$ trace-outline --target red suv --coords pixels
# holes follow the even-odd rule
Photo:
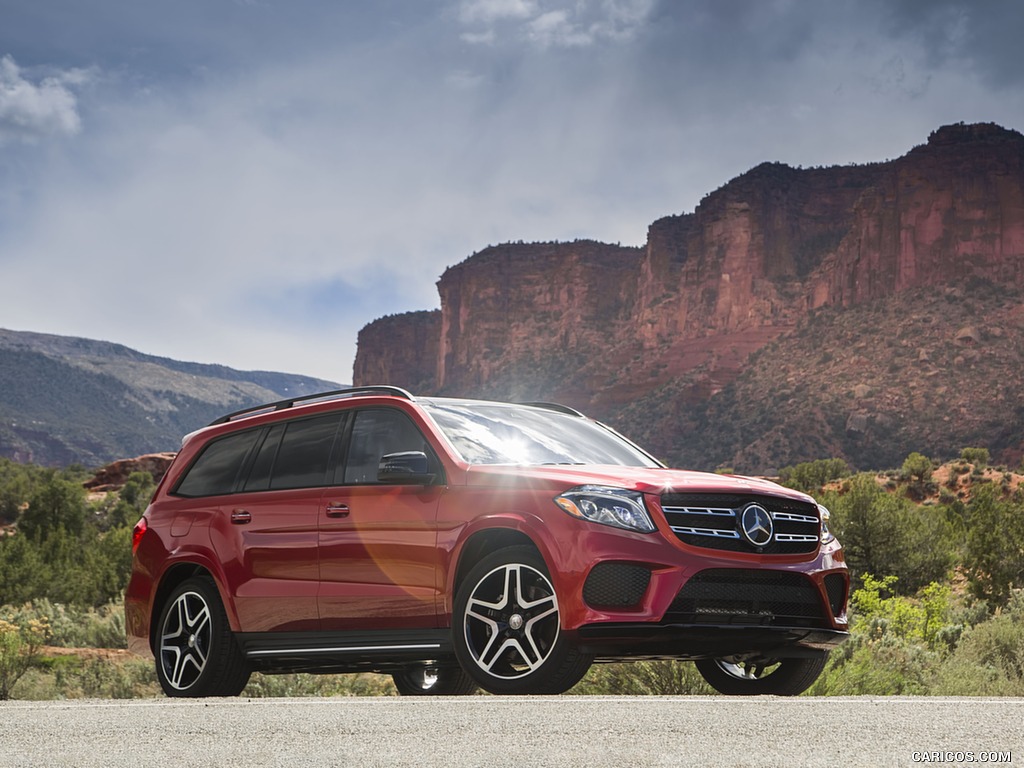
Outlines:
[[[846,639],[849,579],[841,547],[827,529],[828,512],[807,495],[758,479],[671,470],[613,430],[565,406],[415,397],[396,387],[349,389],[269,404],[226,416],[188,436],[134,532],[132,574],[125,601],[130,648],[155,658],[159,682],[169,696],[238,695],[253,671],[334,673],[368,671],[390,673],[402,694],[464,694],[479,688],[502,694],[559,693],[576,684],[593,662],[649,658],[692,659],[712,687],[727,694],[798,694],[820,675],[830,649]]]

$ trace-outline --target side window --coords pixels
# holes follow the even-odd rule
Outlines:
[[[175,490],[175,494],[188,497],[197,497],[227,494],[234,491],[239,472],[246,457],[261,433],[259,428],[233,434],[217,440],[207,445]]]
[[[276,424],[269,430],[262,444],[259,448],[243,490],[248,492],[266,490],[270,488],[271,475],[282,437],[286,429],[286,424]]]
[[[269,488],[273,490],[319,486],[325,484],[331,450],[341,417],[340,412],[324,416],[290,422],[286,426],[273,466]]]
[[[389,453],[411,451],[424,451],[433,463],[433,453],[420,431],[406,415],[395,409],[368,409],[357,411],[353,424],[343,479],[344,484],[376,484],[380,458]]]

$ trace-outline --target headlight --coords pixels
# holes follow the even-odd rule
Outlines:
[[[653,532],[655,527],[646,509],[641,493],[618,488],[588,485],[573,488],[558,496],[553,500],[561,509],[575,517],[597,523],[645,533]]]
[[[830,512],[827,508],[820,504],[817,505],[821,521],[820,528],[820,538],[822,544],[827,544],[834,540],[835,536],[830,532],[828,525],[830,518]]]

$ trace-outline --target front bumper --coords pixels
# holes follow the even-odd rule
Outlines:
[[[821,656],[846,641],[850,633],[838,630],[795,627],[759,627],[722,625],[659,623],[602,623],[582,626],[575,634],[582,650],[600,661],[634,660],[638,658],[692,660],[704,658],[749,657],[776,659]]]

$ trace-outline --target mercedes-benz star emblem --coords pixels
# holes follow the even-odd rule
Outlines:
[[[754,546],[758,548],[764,547],[771,542],[773,535],[773,523],[770,515],[765,508],[757,504],[749,504],[743,511],[740,518],[741,530],[745,538]]]

